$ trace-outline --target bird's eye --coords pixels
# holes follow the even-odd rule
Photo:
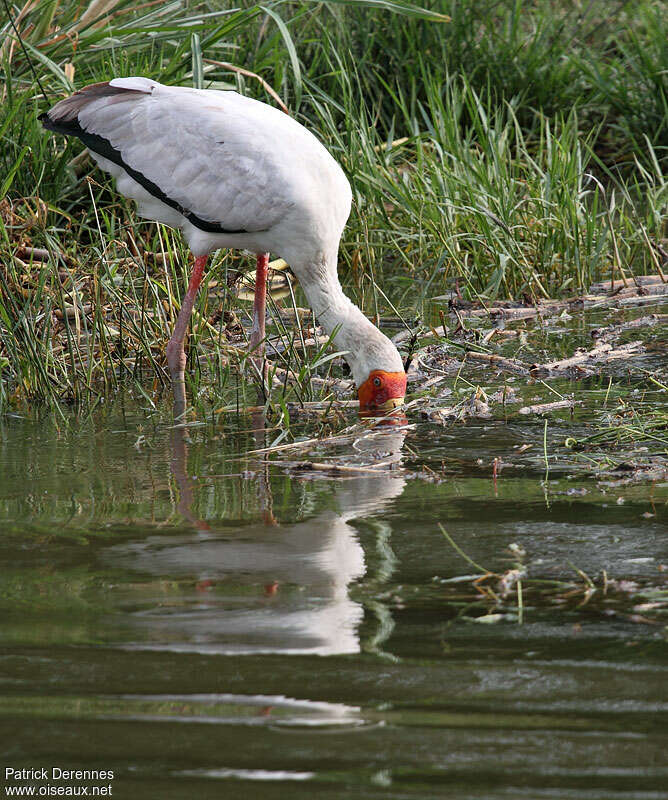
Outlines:
[[[374,386],[379,387],[381,386],[381,380],[377,375],[375,378],[374,376],[373,382]]]

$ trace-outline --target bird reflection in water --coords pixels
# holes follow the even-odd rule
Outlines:
[[[193,485],[187,471],[188,449],[186,427],[177,426],[171,430],[171,470],[179,492],[178,512],[196,531],[174,536],[152,536],[135,543],[112,547],[112,559],[117,565],[166,580],[195,579],[198,596],[171,606],[161,606],[135,614],[133,622],[142,634],[135,647],[221,654],[286,653],[330,655],[361,651],[359,630],[365,608],[350,596],[350,586],[368,575],[365,554],[351,521],[368,517],[376,520],[402,492],[405,481],[395,470],[378,468],[331,482],[338,511],[325,510],[306,520],[281,525],[273,515],[268,460],[260,454],[252,476],[259,495],[259,519],[254,523],[216,528],[193,513]],[[368,462],[399,462],[406,430],[396,418],[391,425],[375,428],[354,442],[353,449]],[[259,414],[253,420],[256,450],[264,448],[264,420]],[[387,537],[384,533],[383,551],[387,554]]]

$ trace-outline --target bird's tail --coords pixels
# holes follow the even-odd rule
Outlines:
[[[115,79],[86,86],[56,104],[47,112],[40,115],[39,119],[46,129],[67,135],[79,136],[82,130],[78,120],[79,113],[90,103],[104,98],[109,98],[108,102],[112,103],[126,100],[129,94],[151,93],[156,83],[145,78],[135,77],[136,78]]]

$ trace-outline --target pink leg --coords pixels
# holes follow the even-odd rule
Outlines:
[[[195,265],[191,275],[187,291],[183,300],[172,335],[166,347],[166,355],[172,382],[174,397],[174,416],[180,416],[185,412],[186,404],[184,375],[186,363],[186,356],[184,350],[184,342],[197,293],[202,279],[208,256],[200,256],[195,258]]]
[[[266,370],[264,362],[265,319],[266,315],[266,287],[269,253],[257,254],[254,300],[253,321],[249,345],[250,352],[254,355],[254,363],[264,380]]]

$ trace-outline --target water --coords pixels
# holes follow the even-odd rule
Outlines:
[[[117,404],[113,410],[65,423],[9,417],[3,425],[0,455],[0,605],[0,725],[4,766],[112,770],[113,781],[30,781],[6,785],[108,786],[117,798],[323,797],[442,798],[666,798],[668,720],[666,618],[637,610],[636,589],[665,587],[665,485],[609,487],[567,467],[555,467],[544,485],[540,456],[519,456],[492,481],[490,458],[515,452],[519,443],[542,438],[542,421],[507,424],[492,419],[446,428],[423,423],[309,454],[317,462],[347,451],[350,463],[397,462],[378,473],[332,474],[267,466],[260,456],[243,456],[263,442],[250,417],[187,429],[171,429],[168,415]],[[499,611],[471,583],[478,571],[444,538],[439,523],[472,561],[499,574],[524,563],[523,608],[513,586]],[[604,570],[610,587],[623,586],[605,595],[599,587]],[[600,582],[588,597],[583,574]],[[304,459],[287,450],[271,458]]]

